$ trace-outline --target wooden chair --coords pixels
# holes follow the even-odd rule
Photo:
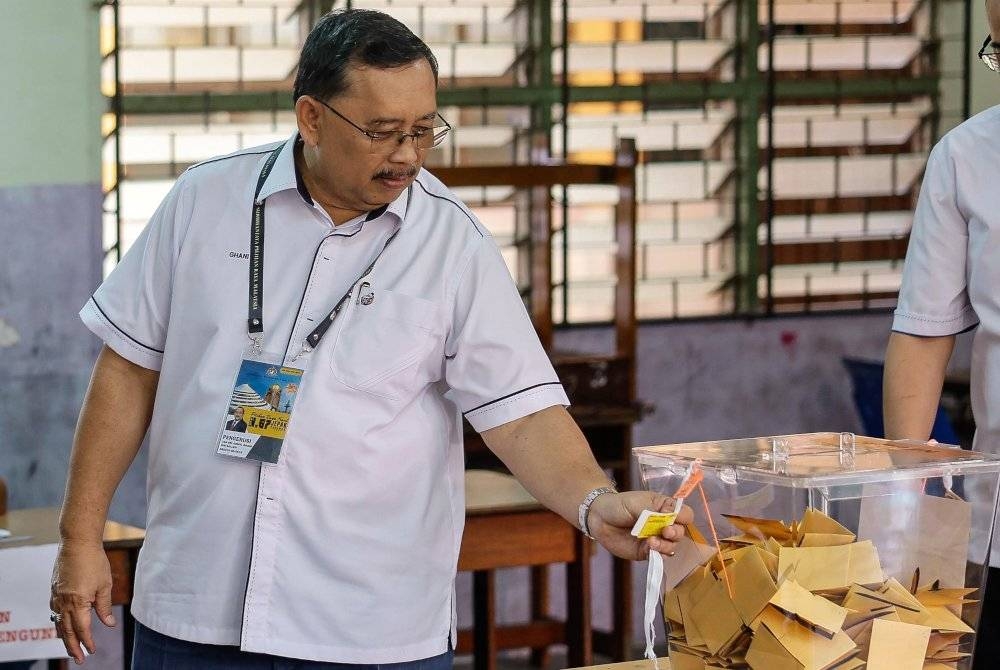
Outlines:
[[[459,632],[457,653],[474,653],[474,670],[495,670],[497,651],[504,649],[529,647],[536,653],[544,653],[551,644],[566,643],[570,665],[586,666],[592,663],[590,592],[590,570],[591,542],[559,516],[543,507],[510,475],[489,471],[471,470],[466,472],[466,525],[460,552],[458,570],[473,572],[473,629]],[[497,626],[495,620],[495,571],[500,568],[541,566],[561,562],[567,564],[566,574],[567,616],[565,621],[555,620],[546,612],[533,611],[531,621],[515,625]]]

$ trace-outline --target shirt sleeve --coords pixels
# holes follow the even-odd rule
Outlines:
[[[955,168],[946,137],[934,149],[929,157],[914,217],[892,329],[897,332],[919,336],[945,336],[960,333],[977,325],[978,321],[967,292],[968,230],[967,220],[958,206]]]
[[[477,431],[482,432],[554,405],[570,405],[567,396],[538,338],[515,285],[499,251],[489,237],[484,237],[478,244],[460,280],[455,294],[452,327],[445,345],[445,379],[461,411]]]
[[[85,325],[114,351],[131,362],[151,370],[160,370],[169,320],[174,269],[180,244],[179,227],[188,214],[183,182],[179,180],[161,203],[145,228],[118,264],[81,310],[80,316]]]

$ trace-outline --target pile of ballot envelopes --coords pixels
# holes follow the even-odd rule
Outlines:
[[[693,526],[688,526],[693,543],[703,545],[703,562],[664,595],[663,609],[669,632],[671,670],[750,668],[754,670],[912,670],[939,670],[966,667],[975,631],[960,618],[975,589],[941,587],[936,581],[919,588],[919,571],[907,587],[884,574],[875,545],[869,540],[859,541],[851,531],[832,518],[809,508],[801,519],[788,525],[780,521],[727,515],[728,521],[742,534],[719,541],[719,552],[711,549]]]

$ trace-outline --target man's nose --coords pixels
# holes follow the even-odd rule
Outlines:
[[[389,157],[390,162],[401,163],[414,164],[419,160],[420,154],[416,145],[416,138],[411,135],[404,135]]]

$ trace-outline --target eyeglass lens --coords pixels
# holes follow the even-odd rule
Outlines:
[[[418,134],[405,133],[401,131],[387,134],[383,137],[371,138],[371,153],[382,154],[393,153],[407,138],[412,140],[416,148],[425,150],[438,146],[443,140],[449,130],[449,126],[439,126]]]
[[[992,39],[992,35],[988,34],[985,39],[978,55],[981,61],[991,70],[995,72],[1000,72],[1000,52],[997,51]],[[987,51],[988,48],[992,50]]]

